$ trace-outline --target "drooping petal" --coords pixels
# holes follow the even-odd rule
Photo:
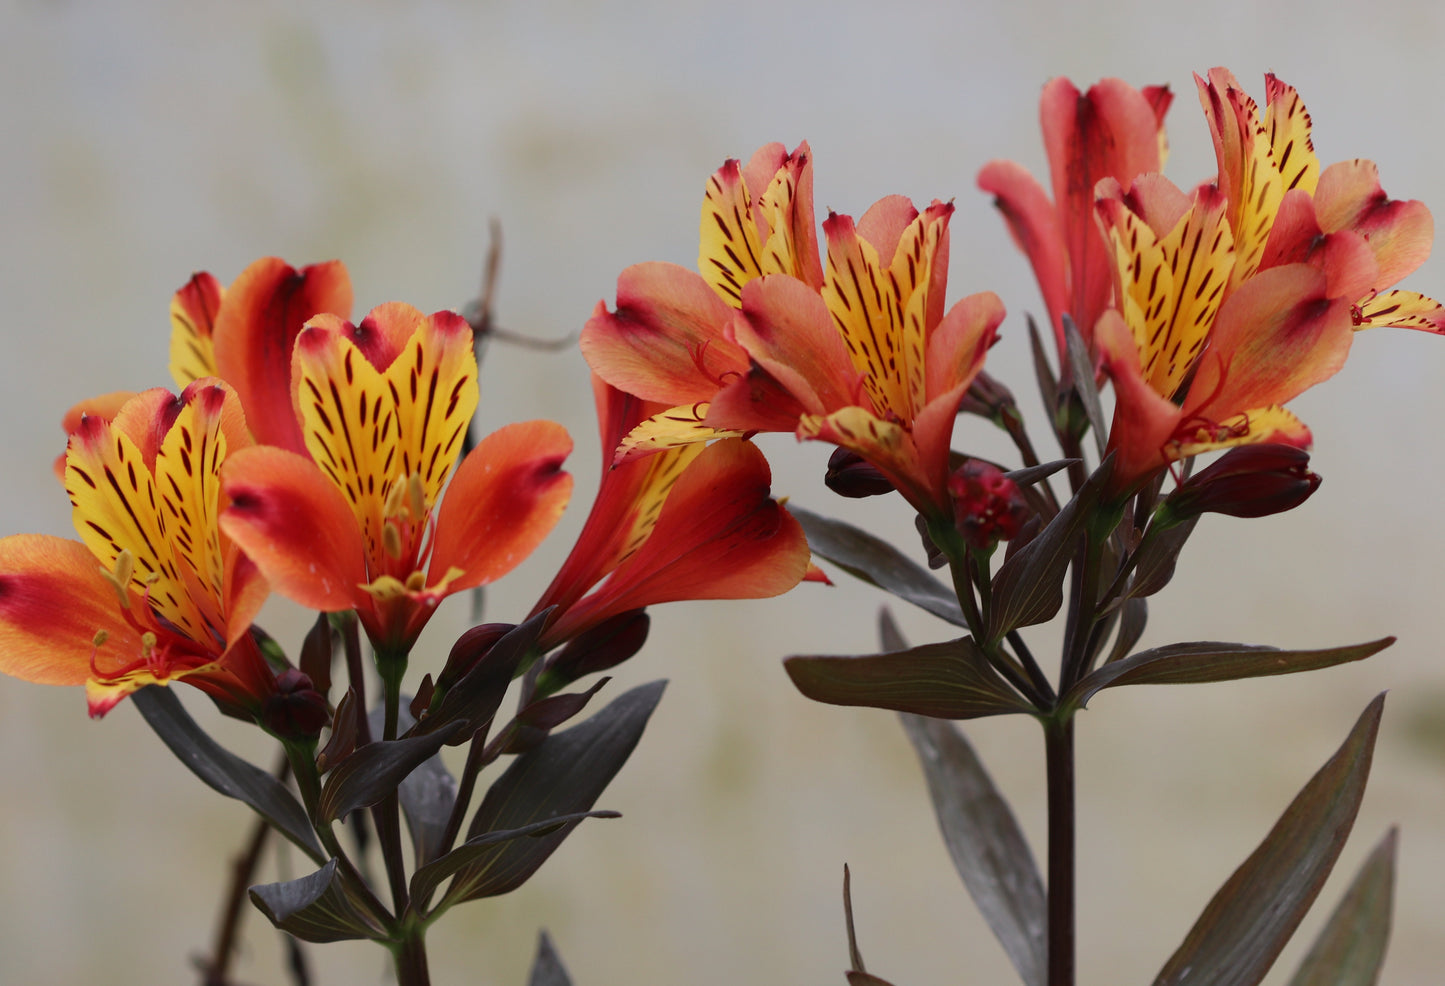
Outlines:
[[[352,304],[352,289],[345,267],[336,261],[308,266],[298,271],[276,257],[260,259],[248,267],[228,288],[214,327],[215,357],[218,374],[236,389],[246,410],[249,426],[257,441],[302,453],[306,449],[292,404],[292,350],[306,320],[322,312],[349,317]]]
[[[672,406],[707,400],[731,375],[747,372],[747,356],[723,335],[733,313],[699,275],[673,264],[647,263],[626,268],[618,279],[616,312],[609,312],[600,302],[582,332],[579,346],[592,369],[613,385],[648,400]]]
[[[748,356],[783,385],[804,408],[814,413],[865,399],[864,387],[845,342],[819,293],[794,278],[770,277],[757,280],[745,289],[741,317],[734,322],[734,338]]]
[[[1415,292],[1396,289],[1380,294],[1360,303],[1354,314],[1356,329],[1378,326],[1407,328],[1436,333],[1445,333],[1445,307],[1435,300]]]
[[[259,446],[230,455],[222,471],[223,491],[230,502],[221,519],[222,531],[252,559],[273,588],[309,608],[329,612],[353,608],[362,595],[359,586],[367,581],[365,545],[349,502],[310,459],[278,448]]]
[[[92,651],[100,664],[127,663],[141,650],[140,635],[123,618],[117,590],[101,571],[101,565],[85,545],[75,541],[42,535],[16,535],[0,539],[0,672],[40,684],[79,685],[90,677]],[[98,648],[94,642],[100,631],[107,635]],[[139,596],[132,595],[132,606],[142,606]]]
[[[1184,458],[1212,451],[1249,444],[1277,444],[1306,449],[1313,443],[1310,431],[1293,413],[1282,407],[1275,405],[1245,411],[1219,420],[1201,424],[1192,430],[1188,421],[1183,422],[1180,431],[1175,437],[1171,452],[1172,458]]]
[[[988,351],[997,339],[997,331],[1006,314],[1001,300],[994,292],[981,292],[959,300],[938,325],[929,341],[926,358],[927,368],[927,397],[929,403],[961,384],[969,385],[982,369]]]
[[[572,441],[560,424],[543,420],[510,424],[485,437],[462,462],[442,502],[437,519],[436,540],[429,571],[429,581],[435,582],[454,569],[463,573],[448,585],[452,592],[494,581],[523,561],[550,532],[566,507],[572,488],[572,477],[560,467],[572,448]]]
[[[215,277],[206,272],[195,273],[184,286],[175,292],[170,305],[171,334],[169,370],[178,387],[183,388],[199,378],[217,375],[214,345],[214,327],[223,297],[223,289]]]
[[[1427,207],[1419,201],[1391,200],[1382,189],[1375,164],[1362,158],[1330,165],[1321,176],[1315,195],[1316,211],[1320,225],[1326,232],[1349,229],[1365,237],[1374,252],[1379,268],[1378,281],[1371,286],[1379,291],[1393,285],[1416,269],[1429,256],[1433,238],[1433,219]]]
[[[1068,265],[1068,257],[1055,211],[1042,186],[1020,165],[1012,161],[994,160],[984,166],[977,178],[978,187],[994,196],[994,205],[1002,215],[1016,244],[1029,260],[1054,327],[1059,353],[1064,351],[1062,316],[1070,307]],[[1104,268],[1105,288],[1111,287],[1109,269]]]
[[[706,422],[714,404],[706,402],[679,406],[662,411],[641,422],[626,435],[616,448],[614,465],[651,455],[663,450],[680,448],[726,437],[740,437],[748,431],[757,429],[720,428]],[[740,384],[735,382],[719,394],[727,394]]]
[[[1357,299],[1365,296],[1378,281],[1378,269],[1374,254],[1364,237],[1347,228],[1326,234],[1317,223],[1314,200],[1303,190],[1295,189],[1284,196],[1261,261],[1261,270],[1292,263],[1308,263],[1325,271],[1329,296]]]

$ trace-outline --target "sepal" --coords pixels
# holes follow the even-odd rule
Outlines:
[[[278,928],[304,941],[322,943],[350,940],[381,940],[388,933],[382,921],[347,891],[337,872],[337,859],[331,859],[317,872],[295,880],[254,886],[248,890],[253,903]]]

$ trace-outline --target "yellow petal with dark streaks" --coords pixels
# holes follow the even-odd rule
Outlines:
[[[702,424],[710,405],[706,402],[674,407],[643,420],[628,433],[617,447],[614,462],[619,464],[664,450],[696,445],[700,449],[705,442],[728,437],[741,437],[746,433],[739,431],[718,429]]]
[[[1291,445],[1302,448],[1309,447],[1311,437],[1308,427],[1293,413],[1277,404],[1244,412],[1216,422],[1200,423],[1191,428],[1183,428],[1176,436],[1169,453],[1170,459],[1181,459],[1211,451],[1242,445],[1266,442]]]
[[[827,261],[823,297],[831,316],[842,337],[855,369],[862,375],[864,387],[878,411],[907,420],[911,406],[903,342],[904,313],[892,273],[883,271],[875,248],[858,236],[850,217],[834,214],[822,224],[828,240]]]
[[[400,477],[420,474],[427,507],[433,506],[460,453],[470,421],[478,403],[477,368],[470,326],[462,317],[447,311],[423,318],[416,312],[420,324],[402,351],[384,373],[394,399],[399,435],[397,449]],[[370,318],[377,319],[384,315],[381,308],[372,311]]]
[[[729,160],[708,181],[701,213],[698,269],[702,277],[725,302],[734,308],[740,308],[742,286],[762,273],[762,247],[752,209],[752,201],[737,160]]]
[[[912,422],[924,406],[927,400],[925,354],[927,343],[927,323],[934,262],[947,227],[946,217],[938,220],[931,209],[915,219],[905,230],[899,242],[890,270],[893,287],[902,303],[901,333],[899,347],[903,365],[903,377],[908,399],[904,419]]]
[[[1257,271],[1275,218],[1287,187],[1278,167],[1265,127],[1258,122],[1257,110],[1252,100],[1240,92],[1236,95],[1248,108],[1248,122],[1240,121],[1249,132],[1244,134],[1242,170],[1239,187],[1231,191],[1230,207],[1237,258],[1230,281],[1236,285]]]
[[[162,514],[154,477],[145,464],[141,451],[129,437],[100,418],[86,418],[71,437],[66,457],[65,485],[73,506],[73,523],[81,539],[107,571],[114,571],[123,550],[133,558],[129,584],[137,593],[148,593],[152,609],[196,640],[207,640],[204,624],[186,589],[169,544],[172,531]]]
[[[1356,331],[1371,327],[1391,327],[1408,328],[1445,335],[1445,307],[1436,300],[1415,292],[1402,290],[1391,290],[1377,295],[1357,305],[1354,319]]]
[[[615,551],[599,567],[603,570],[611,571],[633,554],[648,538],[656,524],[665,500],[682,472],[707,448],[703,442],[695,443],[670,449],[650,457],[646,465],[649,473],[640,485],[638,496],[627,518],[628,528],[615,542]],[[734,437],[729,434],[718,432],[715,437]]]
[[[760,275],[783,273],[806,281],[805,266],[793,234],[793,216],[797,203],[797,175],[792,169],[785,167],[778,171],[763,194],[757,209],[766,224],[768,232],[760,254]]]
[[[298,386],[296,398],[305,444],[314,461],[343,494],[359,522],[371,558],[380,558],[384,550],[382,539],[383,510],[392,479],[400,473],[396,402],[384,377],[340,330],[314,325],[303,330],[296,342],[294,361]]]
[[[199,378],[217,375],[213,337],[214,324],[223,296],[223,288],[211,274],[202,272],[196,274],[174,294],[170,304],[171,337],[169,369],[178,387],[183,388]]]
[[[1311,119],[1296,89],[1280,80],[1272,74],[1266,74],[1266,95],[1267,103],[1264,126],[1276,168],[1282,177],[1284,192],[1299,188],[1312,196],[1315,191],[1320,177],[1320,164],[1313,147],[1311,135]]]
[[[1152,329],[1148,355],[1143,361],[1144,371],[1157,393],[1173,397],[1208,338],[1236,261],[1235,245],[1225,214],[1225,199],[1215,190],[1207,187],[1196,193],[1195,203],[1160,245],[1168,265],[1171,300]]]
[[[1134,338],[1143,377],[1158,392],[1152,381],[1152,369],[1158,360],[1151,341],[1161,335],[1174,304],[1173,278],[1165,251],[1154,231],[1140,217],[1117,200],[1104,200],[1100,202],[1101,214],[1106,214],[1119,277],[1121,300],[1120,309]]]

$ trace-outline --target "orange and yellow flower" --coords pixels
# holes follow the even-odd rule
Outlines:
[[[218,526],[226,502],[219,475],[227,459],[251,443],[237,394],[218,380],[201,378],[176,396],[159,388],[136,395],[108,417],[88,415],[73,423],[64,475],[80,542],[42,535],[17,535],[0,540],[0,671],[39,683],[86,686],[90,715],[99,717],[140,686],[184,679],[220,699],[256,712],[275,682],[248,630],[269,590],[257,570]]]
[[[571,477],[560,468],[572,445],[562,426],[546,420],[509,425],[483,439],[459,465],[444,498],[440,496],[460,452],[478,399],[471,327],[458,315],[446,311],[427,316],[405,304],[378,306],[357,326],[331,314],[312,318],[296,340],[293,362],[294,412],[307,456],[279,447],[256,447],[232,458],[223,480],[231,504],[222,519],[223,528],[255,561],[277,590],[315,610],[355,610],[378,651],[404,657],[443,596],[495,580],[521,562],[554,526],[570,495]]]
[[[782,594],[802,580],[809,567],[809,549],[800,525],[770,494],[770,474],[764,457],[752,444],[732,437],[709,444],[691,443],[613,465],[613,452],[626,433],[659,409],[593,377],[603,456],[603,476],[592,510],[573,550],[532,612],[557,607],[538,643],[546,651],[621,613],[664,602],[693,599],[760,598]]]

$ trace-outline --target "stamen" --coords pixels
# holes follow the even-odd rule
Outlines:
[[[115,590],[122,610],[129,610],[131,605],[129,594],[129,586],[134,570],[134,557],[128,549],[123,549],[118,556],[113,569],[108,569],[103,566],[98,566],[102,574]]]
[[[414,571],[409,575],[405,581],[405,586],[408,592],[421,592],[425,587],[425,573],[418,571]]]
[[[402,552],[401,536],[397,526],[393,521],[387,520],[383,527],[383,546],[388,556],[394,560],[399,560]]]
[[[403,501],[406,495],[406,483],[398,482],[393,482],[387,494],[383,508],[383,517],[395,517],[401,513]]]
[[[109,636],[108,631],[102,629],[96,632],[93,638],[93,645],[97,650],[107,642]]]
[[[419,472],[413,472],[407,479],[406,487],[409,500],[409,507],[413,523],[419,523],[423,521],[426,512],[425,489]]]

